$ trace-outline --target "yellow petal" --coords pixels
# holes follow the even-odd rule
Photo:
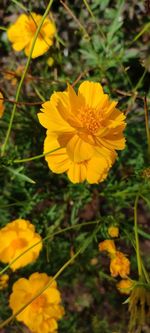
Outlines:
[[[71,127],[68,122],[64,120],[58,111],[55,105],[56,103],[56,99],[54,96],[54,98],[47,102],[45,102],[42,106],[42,110],[41,108],[42,113],[38,113],[38,117],[41,124],[50,131],[54,133],[63,133],[70,132],[74,131],[74,128]],[[55,95],[54,93],[53,95]]]
[[[79,183],[83,182],[86,178],[86,165],[83,163],[72,163],[67,173],[69,178],[71,181],[71,182],[75,183]]]
[[[61,148],[61,149],[49,155],[46,155],[45,158],[48,163],[49,168],[54,172],[57,173],[62,173],[68,170],[71,164],[71,162],[68,157],[66,153],[66,149],[65,148]],[[57,137],[55,137],[51,135],[47,135],[47,136],[44,142],[44,152],[49,152],[59,147],[60,146],[56,138]]]
[[[84,81],[80,86],[78,90],[78,96],[84,98],[85,104],[90,107],[95,108],[101,102],[101,98],[102,100],[104,94],[102,86],[98,83],[93,82],[89,81]]]
[[[88,143],[82,140],[78,135],[74,135],[70,141],[68,143],[66,149],[67,153],[69,157],[73,162],[77,162],[77,163],[90,159],[94,153],[94,147]]]
[[[87,164],[87,180],[90,184],[97,183],[101,182],[102,181],[106,178],[109,167],[107,162],[105,158],[101,157],[94,157],[88,161]]]

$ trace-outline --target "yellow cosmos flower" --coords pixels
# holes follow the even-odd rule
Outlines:
[[[110,264],[110,270],[111,274],[113,277],[117,277],[119,275],[123,278],[128,277],[126,276],[130,274],[130,262],[125,256],[122,252],[116,251],[116,252],[114,256],[112,256]]]
[[[15,23],[10,26],[7,31],[7,34],[8,38],[12,43],[13,49],[16,51],[20,51],[24,49],[25,51],[26,56],[29,56],[30,51],[34,36],[38,26],[42,18],[42,16],[35,13],[31,13],[29,16],[25,14],[21,14]],[[53,40],[56,30],[54,23],[47,17],[44,22],[42,26],[41,30],[36,41],[32,55],[32,58],[35,58],[44,54],[49,48],[53,43]]]
[[[19,256],[30,247],[31,247],[38,242],[41,241],[41,237],[39,234],[35,233],[35,227],[29,221],[21,219],[17,219],[7,224],[4,228],[0,229],[0,261],[4,263],[9,263]],[[37,245],[24,254],[12,264],[11,263],[11,267],[14,272],[17,269],[35,261],[39,255],[39,253],[42,247],[42,242]]]
[[[3,99],[3,96],[1,92],[0,93],[0,119],[3,115],[4,111]]]
[[[61,305],[61,296],[58,290],[56,281],[52,281],[49,287],[38,297],[29,305],[16,317],[18,321],[22,321],[33,333],[53,333],[57,331],[58,326],[57,321],[63,317],[64,313],[64,309]],[[13,288],[12,294],[10,296],[9,304],[14,314],[23,306],[43,288],[48,284],[51,279],[47,274],[43,273],[33,273],[28,279],[24,278],[20,278],[17,282],[14,283]]]
[[[133,281],[128,279],[123,279],[116,284],[117,288],[118,289],[120,293],[128,295],[129,294],[130,294],[133,284]]]
[[[119,228],[115,226],[111,225],[113,226],[111,226],[108,228],[108,232],[109,236],[114,238],[117,237],[118,237],[119,233]]]
[[[0,290],[1,290],[7,287],[8,286],[9,276],[8,274],[4,274],[0,276]]]
[[[82,182],[86,180],[90,183],[97,183],[103,181],[106,177],[110,168],[114,162],[117,155],[115,150],[123,149],[125,145],[125,140],[123,135],[123,131],[125,127],[125,116],[116,108],[117,102],[110,101],[108,95],[103,92],[102,86],[98,83],[86,81],[80,85],[77,96],[71,85],[68,85],[68,89],[64,92],[56,92],[51,96],[50,101],[45,102],[41,111],[38,115],[40,123],[47,129],[47,136],[44,145],[44,154],[60,147],[61,149],[45,157],[50,169],[56,173],[67,172],[69,179],[74,183]]]
[[[116,248],[115,244],[113,240],[106,240],[104,241],[99,243],[98,248],[99,246],[99,251],[102,252],[102,251],[106,251],[111,254],[115,254],[116,252]]]

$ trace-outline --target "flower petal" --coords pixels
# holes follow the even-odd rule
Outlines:
[[[49,155],[46,155],[45,158],[47,162],[49,167],[53,172],[58,173],[62,173],[68,170],[71,164],[71,162],[68,157],[66,153],[66,149],[65,148],[61,148],[61,149]],[[47,134],[46,138],[44,142],[44,153],[49,152],[55,149],[60,147],[60,146],[55,136]]]
[[[77,163],[90,159],[94,153],[94,147],[88,143],[82,140],[78,135],[74,135],[70,141],[68,143],[66,148],[67,154],[68,154],[70,159],[74,162],[78,162]]]
[[[98,83],[93,82],[89,81],[84,81],[79,87],[78,92],[78,96],[83,99],[84,97],[85,104],[90,107],[95,108],[100,103],[104,96],[104,94],[102,86]]]
[[[71,181],[71,182],[75,183],[79,183],[83,182],[86,178],[86,165],[83,163],[73,163],[73,161],[67,173],[69,178]]]

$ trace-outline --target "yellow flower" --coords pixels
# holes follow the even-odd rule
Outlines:
[[[129,294],[130,294],[132,286],[133,286],[133,281],[132,281],[128,279],[123,279],[116,284],[117,288],[118,289],[120,293],[128,295]]]
[[[119,275],[123,278],[127,277],[128,274],[129,276],[130,270],[130,262],[125,256],[122,252],[116,251],[116,253],[112,256],[110,264],[110,271],[112,276],[115,277]]]
[[[3,99],[3,96],[1,92],[0,93],[0,119],[3,115],[4,111]]]
[[[117,102],[110,101],[107,94],[104,93],[102,87],[99,83],[85,81],[80,85],[77,96],[70,84],[65,92],[55,92],[48,101],[43,104],[42,113],[38,114],[40,123],[47,129],[47,136],[44,145],[44,154],[61,147],[61,149],[45,157],[51,170],[56,173],[67,172],[69,179],[74,183],[82,182],[86,180],[90,183],[97,183],[103,181],[107,176],[109,170],[114,162],[117,155],[115,149],[123,149],[125,145],[125,140],[123,135],[123,131],[125,127],[125,116],[116,108]]]
[[[4,275],[0,275],[0,290],[1,290],[7,287],[8,285],[9,275],[7,274],[2,274]]]
[[[37,29],[42,18],[42,16],[35,13],[31,13],[29,16],[25,14],[21,14],[15,23],[10,26],[7,31],[8,38],[12,43],[13,49],[16,51],[20,51],[24,49],[25,51],[26,56],[29,56],[30,51],[33,40],[33,38]],[[56,30],[54,23],[47,17],[44,22],[41,29],[36,41],[32,55],[32,58],[35,58],[44,54],[49,48],[53,43],[53,38],[55,34]]]
[[[39,234],[35,233],[35,227],[29,221],[21,219],[17,219],[9,223],[4,227],[0,230],[0,261],[4,263],[11,263],[12,260],[14,260],[30,247],[37,243],[37,242],[41,241],[41,237]],[[40,243],[21,256],[20,258],[10,265],[13,271],[21,267],[23,267],[30,263],[34,262],[37,258],[42,247],[42,242],[40,242]]]
[[[52,67],[54,63],[54,59],[51,57],[50,56],[47,60],[47,63],[49,67]]]
[[[106,251],[111,254],[115,254],[116,253],[116,249],[115,244],[113,240],[106,240],[104,241],[99,243],[98,248],[99,246],[99,251]]]
[[[33,333],[53,333],[57,331],[58,326],[57,321],[62,318],[64,313],[64,309],[61,305],[61,296],[58,290],[56,281],[52,281],[49,287],[29,305],[16,317],[18,321],[22,321]],[[52,278],[44,273],[39,273],[35,272],[28,279],[24,278],[20,278],[17,282],[14,283],[13,288],[12,294],[10,296],[9,304],[14,314],[23,306],[43,288],[47,285]]]
[[[115,226],[111,225],[113,226],[111,226],[108,228],[108,232],[109,236],[115,238],[113,237],[118,237],[119,233],[119,228]]]

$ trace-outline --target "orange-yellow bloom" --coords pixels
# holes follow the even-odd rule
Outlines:
[[[4,263],[9,263],[9,264],[19,256],[30,247],[31,247],[38,242],[40,242],[40,243],[32,248],[24,254],[13,263],[10,266],[12,269],[14,271],[19,268],[23,267],[30,263],[34,262],[37,258],[42,247],[41,237],[39,234],[35,233],[35,227],[29,221],[21,219],[17,219],[9,223],[4,227],[0,230],[0,261]]]
[[[99,243],[98,248],[99,246],[99,251],[106,251],[111,254],[115,254],[116,252],[116,248],[115,244],[113,240],[104,240],[104,241]]]
[[[0,91],[0,119],[3,115],[4,111],[3,96],[1,92]]]
[[[57,331],[58,326],[57,321],[62,318],[64,313],[64,309],[61,305],[61,294],[57,288],[57,284],[54,279],[46,290],[31,303],[16,317],[18,321],[22,321],[33,333],[53,333]],[[12,294],[10,296],[9,304],[14,314],[20,309],[27,303],[43,288],[53,279],[44,273],[33,273],[28,279],[24,278],[20,278],[17,282],[14,283],[13,288]]]
[[[116,284],[117,288],[118,289],[120,293],[128,295],[129,294],[130,294],[133,284],[133,281],[128,279],[123,279]]]
[[[125,256],[122,252],[118,251],[117,250],[114,256],[112,256],[110,264],[110,270],[111,274],[113,277],[117,277],[119,274],[122,278],[126,278],[130,273],[130,262]]]
[[[69,179],[74,183],[82,182],[86,180],[90,183],[97,183],[103,181],[107,176],[109,170],[114,162],[117,155],[115,150],[124,148],[125,144],[125,140],[123,135],[123,131],[125,127],[125,116],[116,108],[117,102],[109,100],[108,95],[103,92],[102,86],[98,83],[86,81],[80,85],[77,96],[70,84],[65,92],[55,92],[48,101],[43,104],[42,113],[38,114],[40,123],[47,129],[47,136],[44,145],[44,154],[61,147],[61,149],[45,157],[51,170],[56,173],[67,172]]]
[[[31,13],[30,15],[22,14],[19,17],[15,23],[13,24],[8,28],[7,33],[8,38],[12,43],[13,49],[16,51],[20,51],[24,49],[25,51],[26,56],[29,56],[30,51],[34,36],[38,26],[41,21],[42,17],[42,16],[35,13]],[[53,40],[56,30],[54,23],[47,17],[44,22],[41,29],[36,41],[32,55],[32,58],[35,58],[44,54],[49,48],[53,43]]]
[[[111,225],[113,226],[111,226],[108,228],[108,232],[109,236],[114,238],[117,237],[118,237],[119,233],[119,228],[115,226]]]
[[[2,274],[4,275],[0,275],[0,290],[1,290],[7,287],[8,286],[9,276],[8,274]]]

